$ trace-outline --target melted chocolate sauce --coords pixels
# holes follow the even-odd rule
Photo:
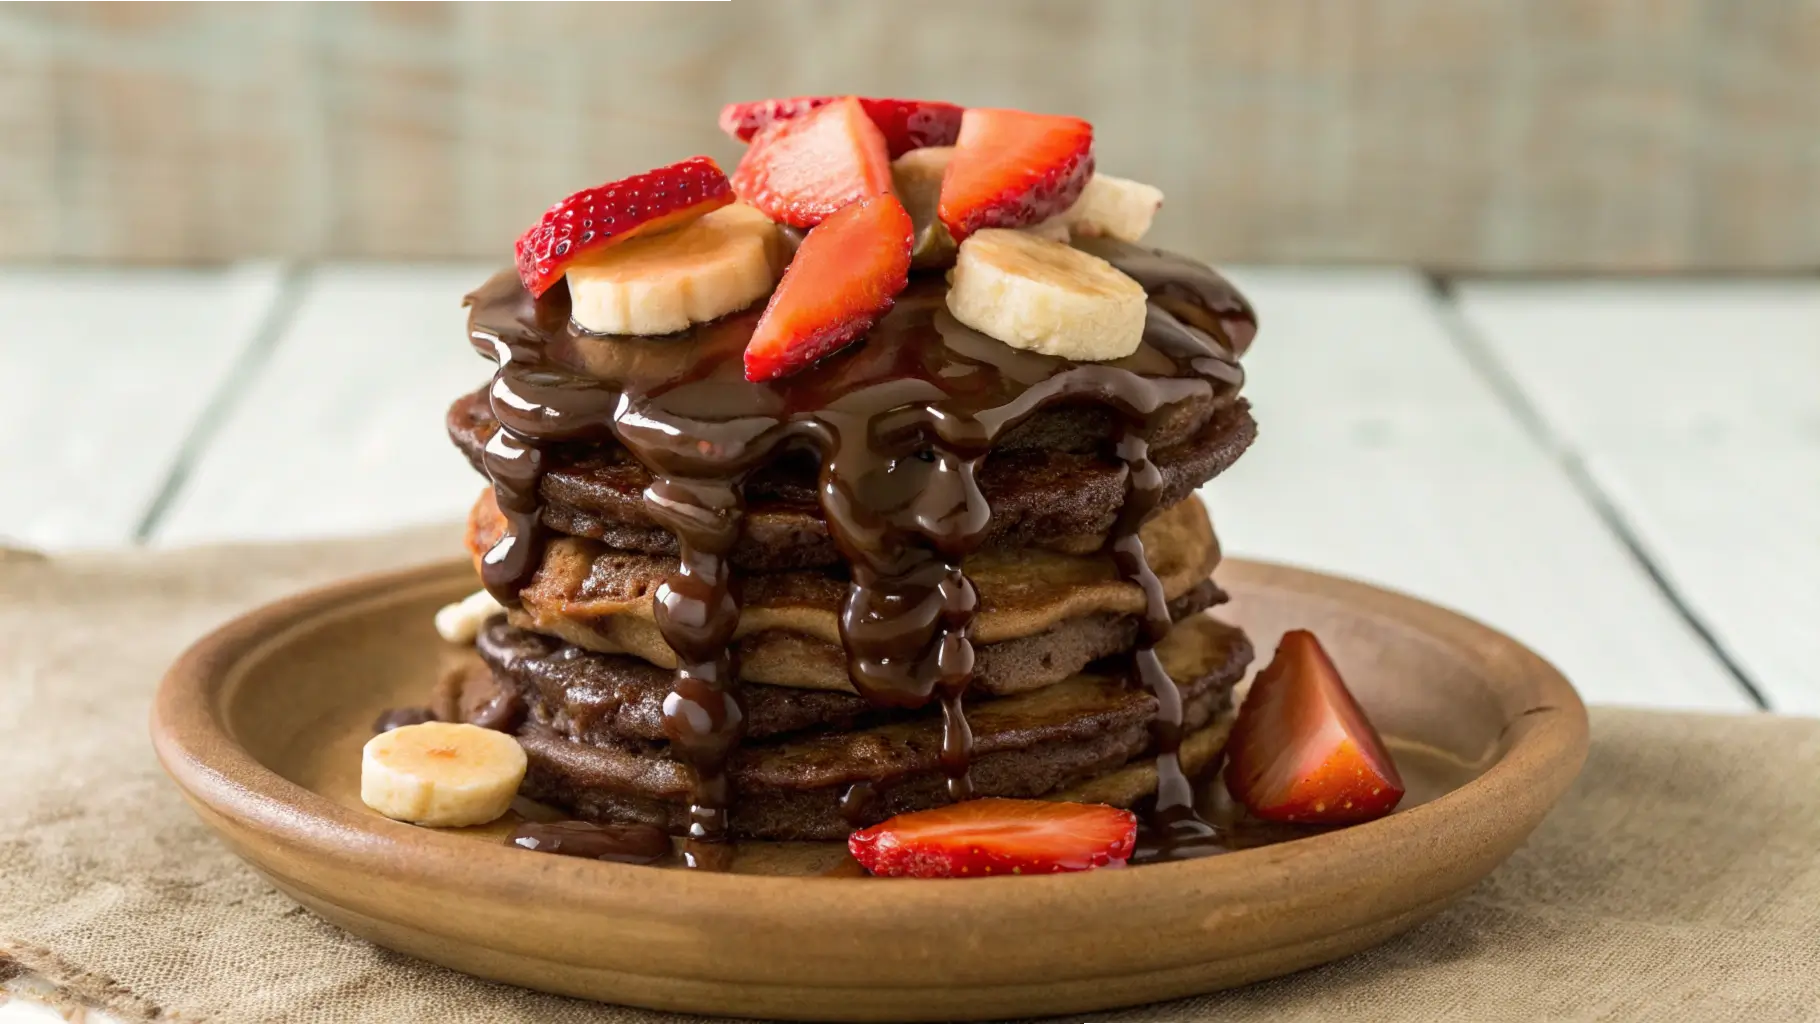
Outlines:
[[[741,529],[743,483],[759,466],[805,448],[819,456],[822,515],[852,572],[839,623],[855,690],[878,706],[916,707],[939,699],[945,719],[941,763],[954,799],[971,796],[972,739],[963,704],[976,659],[971,636],[979,599],[962,563],[980,544],[992,513],[975,480],[978,468],[1001,435],[1043,407],[1067,402],[1109,408],[1125,425],[1117,450],[1129,470],[1129,500],[1106,546],[1124,576],[1145,589],[1147,604],[1135,675],[1160,701],[1156,734],[1163,812],[1194,815],[1176,758],[1182,702],[1152,649],[1170,625],[1160,584],[1146,563],[1137,528],[1155,511],[1161,480],[1148,455],[1149,432],[1182,402],[1232,399],[1244,379],[1234,352],[1256,332],[1248,304],[1221,277],[1199,263],[1133,246],[1101,241],[1094,250],[1143,284],[1153,297],[1140,349],[1117,362],[1078,363],[1013,348],[963,326],[947,312],[939,280],[916,280],[864,341],[793,377],[755,384],[743,378],[743,350],[761,311],[755,308],[663,338],[598,338],[571,327],[565,285],[534,301],[509,271],[471,295],[470,337],[499,366],[489,394],[500,429],[486,446],[485,460],[507,531],[483,560],[483,582],[508,607],[536,573],[546,538],[538,493],[549,445],[619,441],[654,479],[644,495],[650,514],[679,538],[679,566],[654,595],[657,627],[680,661],[663,720],[674,753],[693,772],[689,862],[714,860],[701,844],[724,840],[731,799],[725,764],[745,732],[732,642],[740,611],[740,584],[726,557]]]
[[[374,733],[385,733],[405,726],[422,724],[439,720],[435,712],[426,707],[400,707],[386,710],[377,717],[372,728]]]
[[[673,853],[671,838],[659,828],[647,825],[598,824],[581,821],[559,821],[550,823],[528,822],[520,824],[510,836],[509,843],[531,851],[632,864],[651,864],[668,857]]]

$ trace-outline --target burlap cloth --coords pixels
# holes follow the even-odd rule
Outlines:
[[[157,766],[146,738],[148,700],[163,670],[188,642],[239,610],[337,576],[444,556],[458,545],[454,528],[332,544],[44,558],[0,555],[0,975],[27,969],[128,1020],[658,1021],[681,1018],[574,1001],[483,982],[392,954],[344,934],[291,904],[230,855],[193,816]],[[1601,709],[1594,713],[1592,752],[1580,782],[1517,856],[1454,908],[1402,938],[1348,960],[1242,990],[1092,1017],[1097,1020],[1402,1019],[1812,1019],[1820,1014],[1820,721],[1770,717],[1685,716]]]

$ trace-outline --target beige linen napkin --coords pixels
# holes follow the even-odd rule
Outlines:
[[[352,542],[0,561],[0,976],[28,969],[127,1020],[318,1021],[673,1021],[685,1018],[580,1002],[480,981],[381,950],[323,923],[281,897],[211,837],[160,772],[147,741],[148,700],[165,666],[192,640],[241,609],[335,577],[442,557],[459,549],[454,527]],[[1371,952],[1274,982],[1169,1004],[1092,1015],[1092,1020],[1441,1019],[1812,1019],[1820,1015],[1820,720],[1595,712],[1591,755],[1579,784],[1510,863],[1438,919]]]

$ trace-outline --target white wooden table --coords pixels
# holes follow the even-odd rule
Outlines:
[[[1262,432],[1250,454],[1205,490],[1227,552],[1292,562],[1377,581],[1465,611],[1526,641],[1563,668],[1590,701],[1666,708],[1820,714],[1820,279],[1643,282],[1438,281],[1403,270],[1235,269],[1232,275],[1260,309],[1264,327],[1246,368]],[[320,537],[459,517],[481,484],[441,431],[445,405],[490,372],[465,342],[460,297],[492,270],[482,265],[251,265],[209,270],[0,269],[0,541],[44,549]],[[0,1006],[0,1023],[54,1018],[47,1009],[18,999]]]

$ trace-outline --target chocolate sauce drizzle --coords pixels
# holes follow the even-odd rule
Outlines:
[[[1181,736],[1181,699],[1153,650],[1171,624],[1160,582],[1146,562],[1138,528],[1156,509],[1162,480],[1147,451],[1156,426],[1183,402],[1233,399],[1244,379],[1235,357],[1255,332],[1255,318],[1241,296],[1215,271],[1185,258],[1103,240],[1093,249],[1139,281],[1153,297],[1139,351],[1121,360],[1087,365],[1015,349],[963,326],[947,312],[940,280],[916,280],[864,341],[796,376],[763,383],[745,382],[741,360],[758,308],[663,338],[595,338],[571,326],[565,285],[534,300],[507,271],[470,296],[470,340],[499,365],[489,395],[500,429],[486,446],[484,458],[507,529],[482,562],[484,584],[507,607],[536,575],[546,539],[539,489],[550,445],[618,441],[652,474],[644,499],[651,515],[679,538],[679,565],[654,594],[655,622],[680,663],[663,718],[673,752],[694,774],[689,834],[693,846],[725,839],[732,797],[725,766],[745,733],[733,641],[740,614],[740,585],[727,557],[741,530],[744,480],[769,461],[806,449],[819,457],[822,514],[852,573],[839,621],[854,689],[876,705],[909,708],[939,700],[944,722],[941,762],[954,800],[969,798],[972,740],[964,704],[975,661],[971,630],[980,600],[962,565],[984,538],[991,514],[975,474],[998,440],[1036,411],[1057,403],[1091,404],[1114,412],[1122,426],[1116,449],[1128,473],[1128,500],[1105,546],[1122,575],[1145,590],[1146,607],[1133,675],[1158,699],[1159,815],[1193,818],[1191,794],[1175,757]],[[856,816],[876,794],[853,794]]]

